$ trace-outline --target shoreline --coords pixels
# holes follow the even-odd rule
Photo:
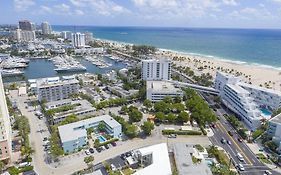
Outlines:
[[[207,59],[211,59],[223,62],[236,64],[241,65],[255,66],[263,68],[274,69],[280,71],[281,71],[281,66],[278,66],[278,67],[266,64],[263,64],[255,62],[249,62],[236,60],[228,58],[225,58],[217,56],[209,55],[198,53],[181,51],[170,49],[161,48],[153,46],[156,48],[160,51],[164,51],[169,52],[176,53],[181,55],[192,56],[202,57]],[[134,43],[127,43],[127,42],[111,40],[107,39],[99,38],[94,38],[97,40],[112,43],[124,45],[134,45]],[[138,45],[147,45],[145,44],[135,44]]]
[[[213,78],[214,78],[218,70],[224,72],[233,74],[240,75],[243,82],[249,83],[254,85],[276,90],[281,91],[281,67],[276,67],[269,65],[264,64],[247,62],[243,61],[221,58],[216,56],[200,54],[201,53],[190,53],[169,49],[160,48],[156,47],[158,50],[155,55],[158,56],[164,56],[170,58],[177,66],[181,66],[190,67],[195,73],[195,75],[200,75],[203,73],[207,73],[211,74]],[[94,39],[101,42],[109,43],[115,47],[123,47],[126,45],[134,45],[134,43],[129,43],[121,41],[117,41],[108,39],[98,38]],[[175,57],[181,58],[181,60],[174,60]],[[198,67],[204,67],[204,70],[199,70]]]
[[[157,48],[158,50],[155,55],[159,57],[163,56],[169,58],[178,66],[183,66],[191,68],[194,71],[195,75],[200,75],[204,73],[209,73],[214,78],[218,70],[224,72],[229,73],[240,76],[243,82],[249,83],[254,85],[263,87],[275,90],[281,91],[281,67],[274,67],[269,65],[265,65],[257,63],[251,63],[240,61],[238,61],[221,58],[214,56],[208,56],[200,54],[194,53],[189,53],[172,50],[169,49]],[[97,38],[99,41],[108,43],[113,44],[117,47],[124,47],[124,45],[134,45],[131,43],[129,43]],[[199,70],[198,67],[204,67],[204,70]],[[175,58],[181,59],[176,61]]]

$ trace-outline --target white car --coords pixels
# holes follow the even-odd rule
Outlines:
[[[116,171],[117,169],[114,164],[111,164],[110,166],[112,171]]]
[[[238,167],[240,171],[245,171],[245,169],[243,165],[242,164],[238,164]]]
[[[86,155],[90,155],[91,154],[89,150],[85,150],[85,153]]]
[[[265,173],[265,175],[273,175],[271,174],[273,173],[268,170],[266,170]]]

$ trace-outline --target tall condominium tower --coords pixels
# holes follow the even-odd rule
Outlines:
[[[158,59],[160,60],[154,59],[150,59],[148,60],[142,60],[142,79],[145,80],[170,80],[171,78],[171,61],[167,59]]]

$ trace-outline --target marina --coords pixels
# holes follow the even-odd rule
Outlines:
[[[105,61],[101,59],[99,58],[101,57],[95,56],[87,56],[83,58],[90,62],[94,65],[100,68],[107,68],[112,66],[112,64],[108,63]]]
[[[76,60],[72,57],[65,55],[63,56],[57,56],[50,59],[54,64],[56,68],[54,70],[58,72],[71,72],[86,71],[86,67],[82,65],[81,64],[81,63]]]

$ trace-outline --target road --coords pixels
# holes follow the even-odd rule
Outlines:
[[[223,114],[227,113],[228,112],[223,109],[219,109],[216,111],[217,117],[218,115],[220,119],[216,124],[217,128],[213,128],[214,136],[210,137],[211,142],[215,145],[217,145],[223,148],[229,155],[232,159],[232,160],[235,166],[236,165],[240,163],[245,167],[245,171],[241,172],[240,173],[240,174],[251,175],[263,175],[265,170],[270,170],[274,175],[278,175],[280,174],[271,170],[257,159],[256,155],[251,151],[244,141],[240,142],[238,140],[239,136],[236,132],[235,130],[223,116]],[[245,161],[241,162],[237,157],[237,153],[239,153],[244,157]],[[227,144],[228,143],[222,144],[221,141],[222,137],[223,138],[231,142],[231,145]],[[228,131],[231,131],[233,134],[233,136],[228,135]]]

